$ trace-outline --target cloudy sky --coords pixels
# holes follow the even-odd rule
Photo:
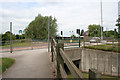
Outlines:
[[[13,22],[13,33],[18,34],[19,30],[24,30],[33,19],[34,21],[35,15],[36,17],[39,13],[40,14],[44,16],[52,16],[56,18],[57,19],[58,27],[58,34],[60,34],[60,31],[64,31],[64,36],[70,35],[76,33],[76,29],[84,29],[85,31],[88,29],[88,25],[93,24],[100,24],[100,0],[28,0],[1,0],[0,3],[0,27],[0,33],[5,33],[3,32],[9,31],[9,23],[12,22]],[[117,28],[115,25],[117,17],[118,17],[118,1],[120,0],[103,0],[103,22],[104,30],[108,30],[112,29]],[[70,32],[73,31],[73,33]]]

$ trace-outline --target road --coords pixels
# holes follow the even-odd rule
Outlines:
[[[50,61],[50,56],[49,58],[50,53],[47,52],[47,49],[38,49],[34,50],[30,50],[18,51],[11,53],[7,52],[9,53],[0,53],[0,57],[10,57],[15,59],[17,61],[4,73],[3,73],[2,77],[5,78],[51,78],[52,76],[52,72],[51,67],[52,63]]]
[[[13,51],[26,50],[36,49],[47,48],[49,46],[47,44],[43,44],[41,45],[29,46],[17,47],[13,47]],[[3,52],[9,52],[10,50],[10,48],[0,48],[0,52],[2,53]]]

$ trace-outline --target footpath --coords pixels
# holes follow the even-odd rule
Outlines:
[[[18,51],[11,53],[8,52],[4,53],[0,53],[0,57],[10,57],[15,59],[16,61],[7,71],[2,74],[2,78],[52,78],[52,70],[51,68],[52,64],[50,60],[50,53],[47,52],[47,49],[38,49],[34,50],[30,50]]]

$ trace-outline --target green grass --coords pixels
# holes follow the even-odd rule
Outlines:
[[[118,52],[118,44],[113,44],[115,45],[109,44],[102,44],[104,45],[100,45],[88,46],[83,47],[86,48],[99,50],[108,51]]]
[[[101,76],[102,80],[106,80],[106,78],[115,80],[119,80],[119,78],[118,77],[108,76],[103,75]],[[83,75],[85,78],[89,78],[89,74],[87,73],[83,73]],[[72,74],[69,73],[68,76],[68,78],[73,78]]]
[[[35,44],[29,43],[13,43],[13,47],[17,47],[30,46]],[[5,48],[11,47],[9,46],[11,45],[6,45],[4,46],[0,46],[0,47]]]
[[[14,59],[10,58],[0,58],[0,74],[2,74],[5,70],[6,72],[6,68],[7,69],[16,61]]]

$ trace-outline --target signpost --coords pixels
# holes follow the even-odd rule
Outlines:
[[[19,30],[19,39],[21,39],[20,36],[21,33],[22,35],[22,30]]]
[[[12,22],[10,22],[10,53],[14,52],[13,51],[12,46]]]

